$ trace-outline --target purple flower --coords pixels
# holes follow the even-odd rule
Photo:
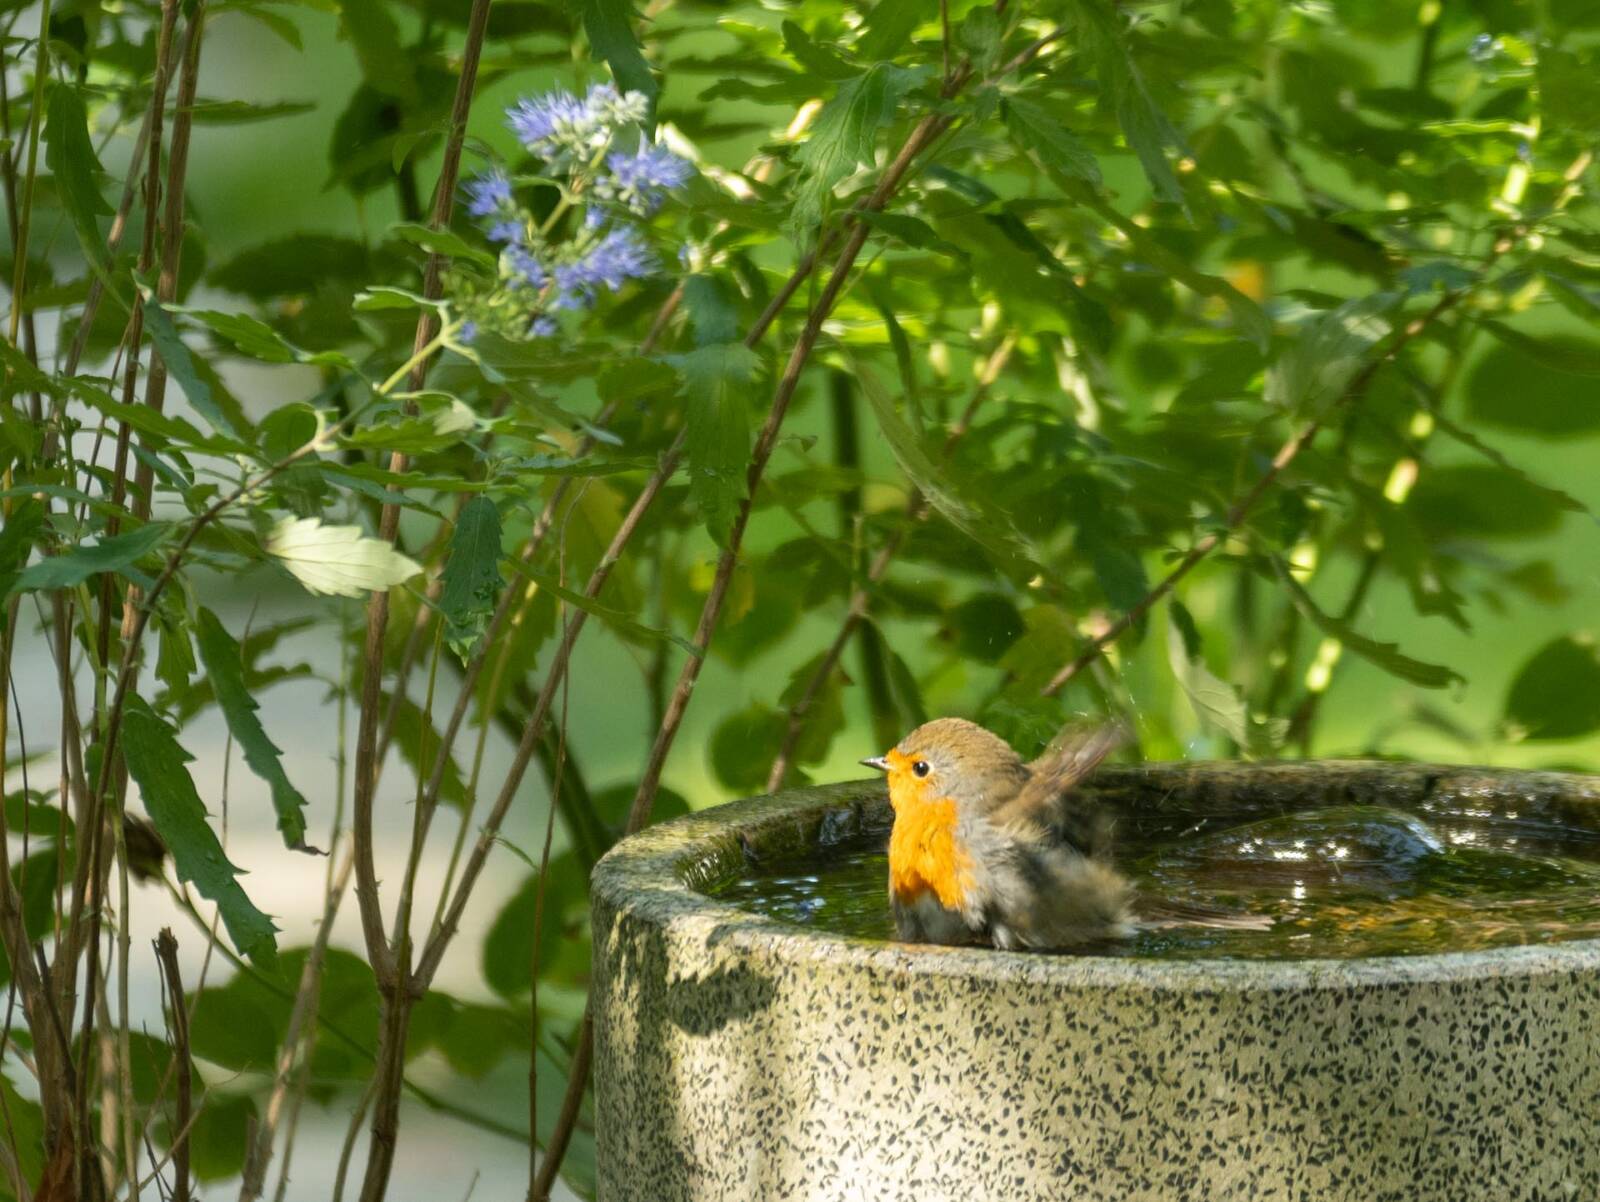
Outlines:
[[[555,335],[559,328],[555,320],[547,316],[541,316],[534,319],[529,328],[529,335],[536,337],[550,337]]]
[[[513,285],[537,290],[543,287],[549,277],[545,267],[529,249],[521,245],[512,245],[505,250],[504,256]]]
[[[520,240],[524,231],[523,223],[519,220],[508,219],[495,222],[486,229],[486,236],[491,242],[500,243],[513,243]]]
[[[509,179],[501,169],[495,168],[468,181],[465,186],[468,200],[467,211],[471,217],[480,218],[496,214],[512,206],[512,187]]]
[[[582,99],[565,90],[556,90],[537,97],[524,98],[507,110],[508,125],[527,150],[553,165],[575,161],[586,162],[605,147],[619,126],[643,120],[648,111],[648,100],[642,93],[620,92],[609,83],[592,86]]]
[[[624,226],[610,231],[579,260],[573,265],[579,269],[583,283],[592,288],[602,286],[618,292],[629,279],[645,278],[656,270],[655,259],[635,228]]]
[[[566,90],[556,90],[537,97],[524,98],[507,110],[508,125],[526,148],[536,154],[552,148],[545,144],[568,138],[593,126],[587,105]]]
[[[666,190],[684,185],[693,176],[693,167],[688,161],[662,147],[645,144],[633,153],[614,152],[607,157],[607,164],[610,174],[597,180],[594,186],[597,194],[625,205],[636,214],[649,215],[659,208]]]
[[[469,345],[476,339],[478,332],[478,326],[476,322],[470,319],[462,322],[456,333],[456,341],[463,345]]]

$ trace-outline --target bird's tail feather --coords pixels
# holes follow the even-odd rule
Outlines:
[[[1203,904],[1141,898],[1138,904],[1140,925],[1148,929],[1165,929],[1177,927],[1203,927],[1240,930],[1268,930],[1275,924],[1271,916],[1243,913]]]

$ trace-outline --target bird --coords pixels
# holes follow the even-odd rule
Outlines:
[[[989,943],[1002,950],[1060,951],[1128,938],[1141,930],[1179,925],[1264,929],[1271,920],[1192,905],[1145,900],[1112,861],[1112,822],[1075,789],[1127,736],[1117,724],[1069,724],[1036,760],[1025,762],[1005,740],[976,723],[960,718],[939,718],[919,726],[887,752],[860,762],[886,773],[894,819],[889,844],[889,896],[898,938],[905,942],[947,944]]]

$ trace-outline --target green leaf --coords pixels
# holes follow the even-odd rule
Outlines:
[[[316,101],[286,101],[255,103],[239,100],[198,100],[189,110],[195,123],[205,125],[233,125],[251,123],[310,112],[317,108]]]
[[[1168,149],[1185,154],[1184,140],[1153,101],[1143,75],[1129,52],[1120,11],[1107,0],[1074,0],[1079,19],[1077,26],[1085,47],[1096,62],[1100,78],[1128,142],[1137,157],[1159,200],[1182,204],[1185,197],[1165,153]]]
[[[914,30],[930,14],[925,0],[878,0],[866,14],[862,25],[863,33],[855,47],[856,53],[867,62],[891,59],[903,48]]]
[[[1151,266],[1170,275],[1200,295],[1221,299],[1228,307],[1236,325],[1263,353],[1269,348],[1272,335],[1272,324],[1257,303],[1225,280],[1200,271],[1182,256],[1169,250],[1141,226],[1124,216],[1085,185],[1080,184],[1070,193],[1119,230],[1131,243],[1137,256]]]
[[[448,258],[466,260],[492,271],[498,267],[497,257],[471,245],[458,235],[448,230],[442,230],[415,223],[398,223],[390,227],[390,233],[404,241],[430,252]]]
[[[121,747],[131,777],[138,784],[143,805],[172,854],[178,880],[193,882],[202,896],[216,903],[231,941],[239,951],[258,963],[270,964],[276,955],[275,927],[270,918],[255,907],[237,881],[238,868],[230,863],[207,819],[205,808],[185,765],[192,759],[177,742],[174,732],[139,696],[129,693],[123,717]]]
[[[592,50],[610,67],[619,88],[625,91],[642,93],[651,101],[652,109],[660,87],[651,72],[632,27],[636,15],[631,0],[575,0]]]
[[[1395,644],[1379,642],[1358,634],[1342,621],[1322,611],[1294,578],[1282,560],[1274,556],[1273,565],[1279,578],[1297,609],[1328,637],[1338,641],[1351,651],[1392,675],[1424,688],[1442,688],[1465,679],[1460,674],[1445,666],[1426,663],[1403,654]]]
[[[148,287],[141,285],[140,292],[144,299],[144,322],[152,341],[170,376],[178,382],[191,404],[218,433],[235,438],[240,434],[215,398],[209,385],[200,375],[187,347],[182,341],[169,313],[156,298]]]
[[[534,951],[534,923],[539,874],[532,872],[497,914],[482,945],[480,962],[485,982],[502,997],[515,998],[529,993]],[[543,921],[539,934],[538,963],[547,971],[566,940],[574,935],[577,925],[571,919],[587,913],[587,874],[570,850],[550,859],[546,880]]]
[[[0,528],[0,595],[9,595],[16,577],[22,572],[29,559],[43,527],[45,512],[44,504],[35,497],[25,496],[16,503]]]
[[[956,31],[956,42],[983,74],[990,74],[998,63],[1004,33],[1000,17],[991,5],[981,4],[972,9],[962,20]]]
[[[1346,388],[1367,361],[1372,349],[1390,332],[1390,323],[1384,315],[1396,301],[1392,293],[1378,293],[1349,301],[1311,321],[1310,329],[1300,333],[1286,353],[1268,370],[1264,399],[1299,415],[1319,418],[1344,397]]]
[[[1591,377],[1600,376],[1600,344],[1591,339],[1560,335],[1543,338],[1532,337],[1493,319],[1481,319],[1479,325],[1508,347],[1520,352],[1526,357],[1544,366],[1561,372]]]
[[[1551,438],[1600,432],[1600,389],[1593,377],[1600,372],[1600,342],[1568,335],[1534,339],[1491,320],[1479,323],[1503,343],[1493,347],[1475,364],[1464,384],[1468,412],[1477,419],[1506,429]]]
[[[1203,658],[1200,634],[1189,611],[1174,599],[1169,603],[1168,656],[1174,676],[1204,727],[1219,731],[1232,740],[1243,754],[1252,758],[1272,755],[1282,744],[1289,724],[1282,718],[1260,718],[1251,714],[1239,690],[1210,671]]]
[[[1098,163],[1092,153],[1045,108],[1019,97],[1010,97],[1004,102],[1003,112],[1015,145],[1025,153],[1031,150],[1050,171],[1081,180],[1098,189],[1102,181]]]
[[[417,95],[417,82],[413,54],[401,45],[398,27],[382,0],[340,0],[343,30],[353,45],[366,83],[384,95],[402,101],[413,101]]]
[[[696,272],[684,281],[684,305],[692,324],[696,347],[703,347],[724,343],[735,343],[738,338],[738,322],[736,310],[728,302],[722,288],[714,276]]]
[[[1430,539],[1436,542],[1456,542],[1468,538],[1524,538],[1548,533],[1558,528],[1563,512],[1570,508],[1559,495],[1527,479],[1523,474],[1486,465],[1464,464],[1424,469],[1408,500],[1408,507]]]
[[[901,99],[928,76],[930,68],[905,68],[879,63],[861,75],[843,81],[816,118],[810,138],[802,145],[795,158],[805,174],[796,189],[791,221],[796,228],[807,231],[819,221],[833,188],[858,166],[874,162],[878,132],[893,119]]]
[[[1505,704],[1505,720],[1513,735],[1532,740],[1577,738],[1600,730],[1600,655],[1592,638],[1564,636],[1545,644],[1520,668],[1509,689]]]
[[[999,515],[992,515],[957,494],[946,483],[948,473],[936,468],[913,430],[897,412],[893,400],[874,374],[862,364],[855,364],[856,379],[871,406],[890,449],[903,471],[934,509],[1016,578],[1029,578],[1036,572],[1035,556],[1016,530]]]
[[[785,19],[780,27],[786,50],[807,73],[815,78],[832,81],[846,80],[861,74],[864,68],[847,62],[832,50],[819,45],[801,28],[792,21]]]
[[[81,544],[54,556],[47,557],[25,569],[12,584],[11,593],[71,588],[100,573],[118,572],[147,588],[152,582],[142,573],[136,572],[132,566],[140,559],[156,550],[171,534],[169,523],[152,522],[134,531],[102,539],[93,544]]]
[[[742,501],[746,498],[750,447],[749,392],[759,374],[761,363],[756,353],[739,343],[723,343],[704,347],[671,359],[683,376],[687,432],[686,450],[691,493],[709,533],[719,545],[725,545]]]
[[[305,798],[288,779],[281,760],[281,752],[268,737],[257,716],[258,707],[245,680],[243,659],[240,647],[213,612],[202,606],[198,611],[195,631],[201,657],[229,730],[240,747],[247,765],[269,786],[278,826],[286,846],[293,850],[306,850]]]
[[[669,631],[657,629],[633,620],[628,614],[566,588],[553,578],[532,569],[519,559],[508,559],[502,561],[543,590],[592,616],[597,617],[613,628],[638,640],[670,642],[692,656],[700,657],[702,653],[691,641]]]
[[[46,157],[61,203],[71,220],[86,258],[103,277],[110,266],[105,240],[98,226],[97,216],[112,213],[100,191],[99,180],[103,172],[88,132],[86,108],[82,93],[74,86],[57,83],[49,89],[48,116],[43,135],[47,145]]]
[[[354,597],[368,591],[386,590],[422,572],[422,567],[385,541],[365,536],[358,526],[325,526],[316,518],[297,519],[286,517],[276,524],[268,537],[267,552],[278,559],[311,593]]]
[[[447,623],[446,637],[450,646],[464,662],[468,659],[488,626],[504,584],[499,568],[501,555],[502,525],[498,509],[489,498],[479,495],[468,500],[457,517],[447,558],[441,573],[442,589],[438,605]]]
[[[772,764],[780,750],[787,724],[783,714],[762,703],[753,704],[724,718],[712,733],[706,749],[716,780],[726,789],[740,796],[763,793]]]

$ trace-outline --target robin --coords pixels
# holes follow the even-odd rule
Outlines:
[[[886,773],[894,819],[889,848],[889,890],[898,936],[905,941],[950,944],[987,942],[1006,950],[1053,950],[1124,938],[1151,926],[1192,925],[1262,928],[1271,921],[1193,907],[1143,906],[1130,882],[1110,862],[1110,822],[1073,790],[1125,738],[1117,726],[1068,727],[1039,758],[1027,763],[1001,738],[970,721],[945,717],[919,726],[888,752],[861,762]]]

